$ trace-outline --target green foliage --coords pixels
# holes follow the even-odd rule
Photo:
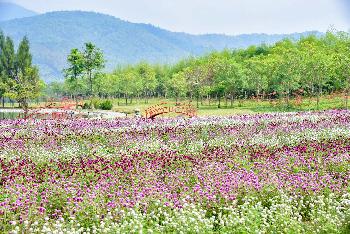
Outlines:
[[[93,93],[93,85],[96,72],[100,71],[104,66],[105,62],[103,56],[103,54],[100,49],[90,42],[86,43],[85,44],[85,48],[83,54],[83,63],[82,63],[84,71],[85,71],[87,76],[89,87],[89,94],[92,95]]]
[[[74,48],[68,56],[67,59],[68,64],[69,62],[69,67],[63,71],[66,79],[65,81],[67,85],[68,91],[69,91],[74,95],[76,95],[83,90],[83,85],[80,79],[84,71],[84,59],[83,55],[78,49]]]
[[[96,98],[94,98],[89,101],[84,103],[83,105],[83,109],[91,109],[96,108],[94,109],[108,110],[112,110],[113,106],[113,104],[111,100],[105,99],[107,100],[103,100]]]
[[[85,109],[91,109],[92,107],[91,102],[86,102],[84,103],[82,108]]]
[[[99,72],[104,66],[105,61],[101,50],[91,43],[85,43],[85,48],[83,52],[82,52],[75,48],[70,51],[72,52],[68,55],[67,60],[69,67],[63,70],[65,77],[65,82],[68,90],[67,91],[74,96],[85,94],[93,95],[95,90],[93,89],[93,85],[97,83],[98,92],[100,93],[101,89],[101,84],[103,84],[103,79],[100,78],[104,76]]]
[[[285,39],[273,45],[250,46],[246,49],[226,50],[219,52],[214,52],[201,57],[193,57],[182,60],[172,65],[154,65],[144,62],[133,65],[119,66],[110,74],[99,73],[97,67],[92,76],[87,69],[92,64],[91,60],[89,66],[83,65],[86,77],[81,79],[82,89],[77,93],[84,94],[90,94],[92,85],[94,94],[98,94],[99,98],[124,98],[126,105],[132,104],[134,98],[145,98],[145,104],[152,97],[173,98],[177,101],[183,98],[195,100],[198,108],[204,97],[211,102],[218,102],[218,107],[223,108],[221,101],[225,99],[226,107],[229,99],[231,108],[235,99],[241,100],[252,97],[259,99],[268,99],[272,102],[279,98],[277,104],[284,110],[291,110],[297,108],[291,100],[296,97],[316,97],[316,109],[321,108],[320,99],[321,95],[337,92],[344,92],[345,96],[344,108],[348,106],[347,101],[350,91],[350,38],[347,33],[339,32],[329,32],[322,37],[308,36],[296,41]],[[81,52],[85,61],[87,56],[95,47],[88,43],[85,52]],[[96,53],[96,67],[104,59],[98,55],[98,48]],[[67,85],[66,93],[73,94]],[[213,97],[217,100],[210,101]]]
[[[111,100],[106,100],[102,101],[99,105],[99,109],[104,110],[112,110],[113,106],[113,105]]]
[[[5,40],[3,34],[0,38],[0,73],[1,77],[0,88],[2,95],[18,101],[26,113],[28,109],[28,103],[30,99],[34,99],[40,95],[40,91],[44,88],[44,84],[39,78],[39,73],[38,68],[32,65],[32,56],[30,52],[29,41],[25,36],[19,45],[17,52],[15,52],[13,40],[8,36]]]

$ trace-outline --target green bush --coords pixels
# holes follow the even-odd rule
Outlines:
[[[91,107],[94,107],[96,109],[100,109],[100,104],[103,102],[101,100],[97,98],[93,98],[91,101]]]
[[[85,102],[82,107],[84,109],[91,109],[91,103],[89,102]]]
[[[106,110],[111,110],[113,107],[113,105],[111,101],[109,100],[105,100],[99,103],[99,109]]]
[[[112,101],[110,100],[92,99],[93,100],[84,103],[83,108],[84,109],[92,109],[92,108],[104,110],[111,110],[113,107]]]

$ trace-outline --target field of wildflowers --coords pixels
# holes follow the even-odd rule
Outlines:
[[[350,233],[350,111],[337,111],[286,113],[185,119],[163,118],[152,121],[139,119],[98,120],[0,120],[0,232],[9,233],[191,233]]]

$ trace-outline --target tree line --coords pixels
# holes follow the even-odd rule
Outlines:
[[[26,116],[29,106],[29,101],[40,96],[42,88],[44,87],[44,83],[40,80],[38,68],[32,64],[32,56],[30,52],[30,46],[27,37],[24,37],[18,46],[17,50],[15,50],[15,46],[13,40],[9,36],[5,36],[0,30],[0,96],[4,105],[4,98],[7,97],[17,101],[24,110]]]
[[[77,61],[83,61],[88,57],[87,46],[84,52],[80,52],[74,49],[68,57],[69,67],[65,70],[66,78],[64,84],[55,83],[51,85],[52,90],[57,93],[76,96],[83,95],[97,95],[101,97],[113,97],[124,98],[127,105],[135,98],[144,98],[146,103],[150,97],[177,98],[175,99],[186,98],[197,100],[197,106],[204,99],[210,100],[215,98],[219,103],[219,108],[222,99],[230,100],[232,104],[235,99],[249,98],[270,99],[283,99],[286,106],[290,105],[290,98],[297,96],[308,96],[315,97],[318,105],[321,95],[334,92],[344,92],[347,107],[350,84],[350,38],[348,33],[340,32],[329,32],[320,37],[312,36],[304,37],[296,41],[285,39],[273,45],[264,44],[243,49],[227,50],[219,52],[213,52],[201,57],[192,57],[171,65],[150,64],[144,61],[134,65],[118,66],[112,73],[103,73],[99,71],[103,67],[100,62],[104,61],[102,53],[97,48],[98,55],[96,60],[89,63],[96,67],[88,69],[86,65],[76,65]]]

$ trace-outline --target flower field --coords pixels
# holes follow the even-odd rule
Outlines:
[[[0,126],[0,233],[122,233],[350,233],[350,111],[336,111],[253,115],[185,119],[167,118],[151,121],[139,119],[101,120],[2,120]]]

